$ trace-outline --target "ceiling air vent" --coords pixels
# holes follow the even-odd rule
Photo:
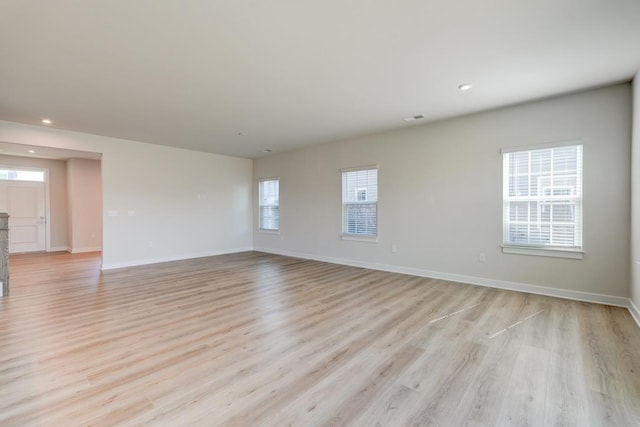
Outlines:
[[[416,120],[420,120],[425,118],[424,115],[420,114],[421,115],[417,115],[406,117],[403,120],[407,122],[415,121]]]

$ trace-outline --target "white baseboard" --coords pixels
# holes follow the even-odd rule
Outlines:
[[[508,290],[588,302],[624,307],[630,310],[630,298],[547,287],[522,283],[440,272],[422,269],[359,261],[302,253],[277,250],[257,247],[253,250],[269,253],[351,266],[431,278]]]
[[[212,256],[228,254],[241,252],[252,251],[252,247],[244,247],[240,248],[228,249],[221,250],[192,253],[145,259],[111,263],[103,263],[100,270],[106,270],[130,267],[153,264],[165,262],[176,261]]]
[[[166,262],[236,253],[255,250],[261,252],[351,266],[437,279],[495,288],[581,301],[622,307],[627,308],[640,328],[640,312],[630,298],[585,292],[514,282],[441,272],[423,269],[352,260],[304,253],[257,247],[243,247],[240,248],[193,253],[131,261],[102,264],[101,269],[106,270],[138,266]]]
[[[66,246],[58,246],[54,247],[50,247],[49,249],[49,252],[71,252],[71,251],[70,247]]]
[[[76,248],[72,248],[68,251],[73,254],[77,253],[96,252],[102,251],[102,247],[98,247],[92,247]]]
[[[638,308],[630,298],[629,301],[628,309],[631,315],[634,319],[639,327],[640,327],[640,311]]]

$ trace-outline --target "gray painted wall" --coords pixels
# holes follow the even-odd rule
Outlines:
[[[348,262],[391,266],[615,296],[628,297],[630,292],[630,198],[631,84],[621,84],[608,87],[419,126],[272,155],[253,161],[254,192],[260,177],[280,177],[280,234],[258,233],[257,211],[254,204],[254,248],[305,256],[331,258]],[[502,236],[502,148],[572,140],[584,143],[584,260],[574,260],[502,253],[500,247]],[[346,241],[341,239],[341,168],[379,164],[379,243]],[[477,260],[481,252],[487,257],[483,264]]]
[[[68,159],[67,163],[68,203],[68,242],[71,253],[94,251],[102,250],[102,199],[101,164],[100,160],[82,159]]]
[[[205,153],[57,129],[0,121],[0,140],[20,144],[101,153],[102,190],[103,268],[114,268],[251,249],[252,160]],[[118,216],[111,216],[109,212],[115,212]],[[136,212],[130,217],[128,211]]]

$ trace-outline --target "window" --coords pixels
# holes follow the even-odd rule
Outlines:
[[[582,157],[583,145],[566,145],[532,150],[503,151],[503,243],[505,248],[509,246],[580,251],[582,250]]]
[[[276,179],[263,179],[259,181],[259,229],[269,231],[279,231],[279,179],[275,178]]]
[[[4,168],[0,168],[0,180],[11,180],[26,181],[45,182],[45,170],[21,170]]]
[[[365,237],[377,237],[377,195],[378,191],[377,174],[377,167],[366,167],[362,168],[342,170],[342,195],[343,217],[343,234],[348,236]]]

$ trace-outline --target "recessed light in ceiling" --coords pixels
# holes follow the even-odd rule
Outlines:
[[[27,151],[29,152],[27,153],[34,154],[36,153],[36,151],[32,149]]]
[[[265,149],[262,151],[266,153],[271,153],[273,150],[269,148]]]
[[[425,118],[424,115],[420,114],[421,115],[417,115],[406,117],[403,120],[407,122],[415,121],[416,120],[420,120]]]
[[[473,86],[472,85],[468,83],[466,83],[458,85],[458,89],[461,91],[466,91],[470,90]]]
[[[48,125],[52,124],[52,121],[51,120],[47,118],[44,118],[40,121],[44,124]]]

